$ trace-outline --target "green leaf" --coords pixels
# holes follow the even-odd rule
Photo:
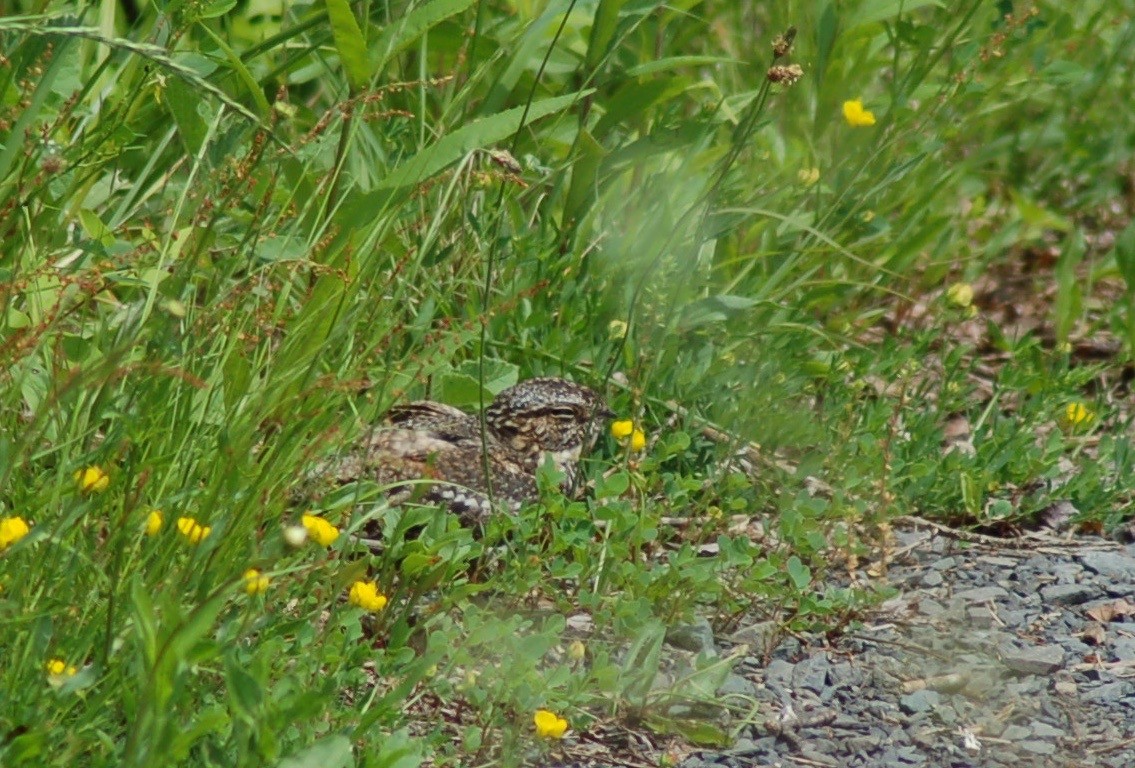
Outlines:
[[[570,107],[580,99],[594,92],[593,88],[563,96],[546,99],[532,103],[529,108],[516,107],[468,124],[439,139],[436,143],[424,149],[399,166],[378,185],[378,190],[397,190],[423,182],[471,152],[500,142],[516,133],[522,126],[521,120],[526,119],[530,123]]]
[[[1117,267],[1124,281],[1129,292],[1135,292],[1135,221],[1132,221],[1121,233],[1116,239],[1113,252]]]
[[[728,734],[720,727],[711,722],[699,720],[674,718],[648,713],[644,720],[644,724],[653,732],[664,735],[676,735],[697,746],[722,748],[727,747],[732,743]]]
[[[622,495],[629,487],[630,480],[629,475],[625,472],[620,471],[603,480],[597,487],[595,493],[596,498],[603,498]]]
[[[698,300],[686,306],[682,313],[682,327],[687,329],[694,328],[711,323],[727,321],[759,303],[758,300],[746,297],[730,295],[719,295]]]
[[[786,569],[788,574],[797,590],[803,590],[809,586],[812,580],[812,575],[810,570],[797,556],[792,555],[787,562]]]
[[[576,150],[576,160],[572,165],[570,186],[564,205],[564,224],[583,219],[591,208],[598,195],[598,185],[597,180],[598,170],[606,154],[606,150],[588,131],[584,130],[579,133]]]
[[[385,28],[375,41],[374,48],[377,54],[375,71],[381,71],[390,59],[410,46],[431,28],[441,22],[471,7],[477,0],[436,0],[414,9]]]
[[[351,741],[343,735],[335,734],[320,740],[289,757],[282,759],[277,764],[277,768],[347,768],[354,765]]]
[[[166,87],[163,91],[163,102],[173,118],[186,153],[190,156],[196,156],[209,133],[208,127],[197,111],[198,101],[196,93],[182,80],[174,78],[167,81]]]
[[[339,54],[340,61],[347,76],[352,92],[362,90],[369,82],[371,74],[366,44],[362,32],[347,0],[325,0],[336,48]]]
[[[229,694],[229,702],[235,712],[247,722],[253,723],[263,700],[263,691],[258,682],[230,656],[226,656],[224,662],[226,683]]]
[[[593,19],[585,62],[584,71],[589,73],[595,72],[609,53],[618,23],[619,14],[627,0],[600,0]]]

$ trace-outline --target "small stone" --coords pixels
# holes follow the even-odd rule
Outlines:
[[[707,619],[701,618],[690,624],[681,624],[667,629],[665,639],[666,643],[673,647],[683,650],[698,653],[708,658],[713,658],[717,656],[717,651],[714,640],[713,631]]]
[[[842,765],[841,761],[830,756],[827,752],[835,752],[839,748],[824,740],[819,740],[808,745],[804,746],[800,749],[800,756],[816,765],[830,766],[833,768],[838,768]],[[820,751],[824,746],[829,746],[828,750]]]
[[[1045,602],[1056,605],[1078,605],[1088,601],[1097,595],[1097,590],[1090,585],[1080,584],[1057,584],[1041,587],[1040,593]]]
[[[1035,754],[1048,755],[1054,754],[1056,750],[1056,746],[1049,742],[1034,740],[1021,740],[1016,745],[1021,749]]]
[[[982,556],[977,558],[979,562],[992,565],[999,568],[1016,569],[1020,561],[1014,558],[999,556]]]
[[[956,566],[958,561],[957,558],[951,557],[945,557],[947,558],[942,558],[930,564],[930,568],[934,570],[943,571],[951,569]]]
[[[1120,636],[1115,638],[1112,642],[1112,651],[1117,661],[1128,661],[1135,660],[1135,637]]]
[[[941,696],[938,692],[927,689],[923,689],[905,695],[901,697],[899,703],[902,710],[907,713],[911,714],[931,711],[938,707],[941,701]]]
[[[1031,729],[1027,727],[1013,724],[1009,724],[1002,732],[1000,738],[1009,741],[1020,741],[1033,735]]]
[[[1117,578],[1135,579],[1135,558],[1118,552],[1089,552],[1082,555],[1080,559],[1086,568],[1103,576]]]
[[[757,692],[757,687],[751,680],[734,673],[729,673],[717,690],[717,694],[722,697],[733,696],[740,696],[750,698],[754,697]]]
[[[1044,646],[1017,647],[1009,646],[1001,646],[1002,663],[1011,670],[1018,673],[1034,675],[1049,674],[1061,668],[1064,663],[1064,650],[1056,645]]]
[[[920,582],[923,587],[932,588],[940,586],[944,583],[944,578],[941,572],[937,570],[929,570],[921,576]]]
[[[781,633],[781,629],[777,622],[765,621],[742,627],[728,637],[730,642],[740,645],[747,645],[757,651],[763,651],[771,647]]]
[[[935,600],[927,598],[923,598],[918,601],[918,613],[930,617],[934,617],[939,616],[947,612],[946,606]]]
[[[1083,691],[1082,695],[1084,699],[1099,704],[1117,704],[1128,692],[1127,685],[1122,682],[1111,682]]]
[[[1035,737],[1044,738],[1051,738],[1053,739],[1065,737],[1065,731],[1051,726],[1041,721],[1035,720],[1030,723],[1030,727]]]
[[[988,629],[992,627],[994,623],[993,615],[987,607],[981,606],[967,608],[967,623],[972,627],[982,629]]]
[[[954,597],[962,600],[968,603],[982,603],[990,601],[1001,600],[1005,599],[1009,597],[1009,593],[1006,589],[996,586],[990,586],[988,587],[979,587],[960,591],[955,593]]]
[[[793,680],[796,686],[809,690],[820,695],[828,686],[828,673],[831,665],[825,653],[819,653],[799,663],[794,671]]]

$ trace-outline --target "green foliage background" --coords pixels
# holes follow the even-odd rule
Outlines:
[[[917,513],[984,522],[1030,517],[1055,498],[1070,497],[1086,516],[1113,523],[1127,466],[1126,420],[1091,383],[1099,371],[1069,366],[1064,344],[1096,329],[1135,342],[1135,231],[1132,227],[1132,3],[742,2],[719,0],[180,2],[75,4],[49,1],[12,4],[0,22],[0,514],[32,521],[32,534],[0,553],[0,760],[3,764],[190,765],[515,764],[534,752],[529,713],[542,705],[571,714],[573,726],[650,707],[650,663],[668,625],[706,611],[725,626],[756,606],[784,627],[844,622],[863,596],[820,587],[832,546],[865,555],[889,514]],[[616,408],[652,433],[649,451],[634,457],[608,440],[589,470],[597,488],[588,503],[556,497],[477,539],[435,511],[328,504],[347,531],[380,514],[391,532],[427,525],[416,540],[392,535],[388,557],[368,557],[344,535],[330,550],[288,547],[281,527],[297,521],[291,493],[313,464],[401,399],[428,395],[474,407],[520,377],[563,374],[606,390]],[[1054,343],[994,336],[1004,357],[992,401],[974,396],[971,352],[948,334],[964,317],[938,296],[948,283],[977,280],[1034,247],[1056,247],[1051,322]],[[750,477],[723,459],[737,447],[706,438],[705,425],[793,456],[795,472],[769,465]],[[565,617],[582,613],[613,632],[609,648],[596,641],[586,668],[553,653],[571,636]],[[976,455],[940,455],[942,417],[967,412],[981,438]],[[392,597],[377,619],[341,603],[345,587],[368,572]],[[792,86],[768,82],[773,41],[792,26],[802,79]],[[932,321],[922,330],[877,341],[897,310],[929,301]],[[468,705],[458,738],[420,713],[436,698]],[[1042,430],[1067,403],[1086,401],[1098,416],[1082,429]],[[727,514],[765,516],[776,535],[763,542],[729,532]],[[71,475],[94,464],[111,475],[106,493],[79,494]],[[172,528],[181,515],[213,526],[205,544],[189,547]],[[273,575],[265,597],[244,596],[241,574],[251,566]],[[858,97],[878,122],[851,128],[840,105]],[[50,683],[43,670],[50,657],[78,665],[76,677]],[[152,540],[141,533],[150,508],[164,510],[168,528]],[[1065,474],[1062,459],[1080,470],[1058,493],[1043,484]],[[676,534],[663,517],[693,518],[697,534]],[[807,475],[825,478],[828,497],[805,493]],[[1109,280],[1120,287],[1114,302],[1095,291]]]

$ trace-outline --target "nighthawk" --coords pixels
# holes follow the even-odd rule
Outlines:
[[[459,409],[431,401],[417,401],[391,409],[385,424],[372,429],[362,436],[348,454],[325,466],[322,474],[335,485],[367,479],[390,489],[386,495],[395,503],[411,498],[445,506],[468,524],[482,522],[492,511],[493,503],[514,510],[538,497],[536,470],[548,457],[564,477],[565,490],[574,486],[579,474],[579,458],[597,433],[597,426],[613,415],[598,394],[586,387],[561,378],[536,378],[522,382],[499,393],[485,410],[485,428],[482,432],[480,419]]]

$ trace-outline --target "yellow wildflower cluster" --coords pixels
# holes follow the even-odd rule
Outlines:
[[[251,596],[262,594],[266,591],[270,583],[269,577],[264,575],[257,569],[247,569],[244,574],[244,586],[245,592]]]
[[[148,514],[144,530],[146,535],[151,537],[157,535],[162,529],[164,522],[163,513],[159,510],[151,510]]]
[[[202,525],[192,517],[180,517],[177,521],[177,528],[184,538],[190,543],[196,545],[205,539],[211,532],[211,527]]]
[[[1066,405],[1060,420],[1063,426],[1070,429],[1088,426],[1095,419],[1095,414],[1087,407],[1081,403],[1077,402],[1073,402]]]
[[[632,451],[638,452],[644,449],[646,445],[646,434],[640,429],[635,427],[633,421],[629,420],[619,420],[612,423],[611,428],[611,435],[621,442],[626,441],[629,437],[629,443]]]
[[[564,735],[568,727],[567,720],[546,709],[539,709],[534,713],[533,720],[537,735],[542,738],[553,739],[561,739]]]
[[[62,678],[74,676],[77,672],[77,668],[60,659],[52,659],[46,664],[46,668],[49,675],[53,677]]]
[[[0,551],[1,551],[23,538],[30,532],[30,528],[27,522],[22,518],[17,516],[11,517],[0,518]]]
[[[109,485],[110,479],[104,470],[95,464],[79,470],[74,473],[73,477],[81,492],[87,494],[100,493],[106,490]]]
[[[843,104],[843,114],[848,124],[853,127],[865,127],[872,126],[877,122],[874,113],[864,108],[863,103],[861,99],[847,100]]]
[[[351,586],[348,598],[350,604],[360,607],[369,612],[377,612],[382,610],[386,605],[388,601],[387,597],[382,594],[374,581],[356,581]]]
[[[302,517],[302,524],[311,538],[319,544],[326,547],[334,543],[339,535],[339,530],[322,518],[311,514],[304,514]]]

